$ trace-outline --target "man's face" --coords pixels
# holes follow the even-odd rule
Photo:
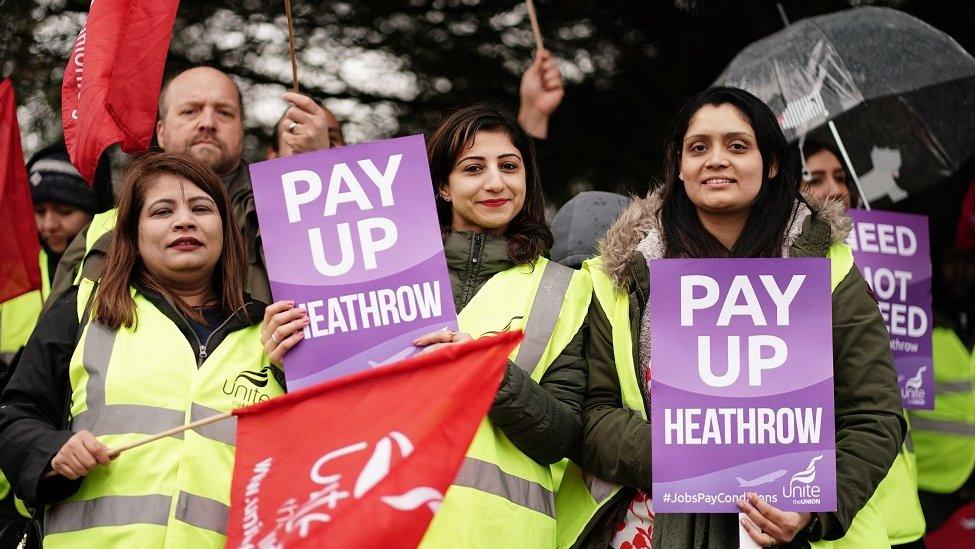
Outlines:
[[[162,150],[188,154],[208,164],[219,176],[227,176],[235,170],[241,161],[243,136],[243,126],[237,88],[227,75],[215,69],[204,67],[197,67],[183,72],[170,82],[161,99],[162,116],[157,123],[157,137]]]

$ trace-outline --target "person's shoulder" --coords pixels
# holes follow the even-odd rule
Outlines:
[[[62,293],[40,317],[34,332],[40,337],[55,339],[62,339],[66,337],[74,338],[79,324],[78,303],[79,287],[75,285],[68,288]]]

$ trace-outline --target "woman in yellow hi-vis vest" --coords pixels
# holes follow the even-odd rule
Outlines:
[[[416,345],[447,345],[507,330],[524,330],[525,338],[513,355],[487,418],[482,422],[456,477],[423,540],[422,547],[491,547],[552,548],[556,536],[554,486],[550,465],[564,458],[580,434],[580,414],[585,376],[583,325],[592,292],[587,275],[549,261],[543,255],[553,242],[544,218],[544,198],[530,139],[511,114],[490,105],[474,105],[448,116],[428,138],[428,152],[460,332],[436,332],[420,338]]]
[[[741,504],[748,517],[742,524],[759,546],[841,538],[868,500],[898,454],[905,428],[885,327],[877,307],[853,263],[851,251],[843,242],[849,225],[836,204],[814,210],[800,198],[798,173],[773,113],[757,98],[737,88],[712,88],[693,97],[678,114],[666,154],[665,179],[662,187],[626,210],[606,235],[600,257],[584,266],[591,273],[595,296],[588,321],[588,382],[583,414],[584,432],[580,454],[584,470],[580,491],[560,490],[556,515],[575,518],[560,524],[560,545],[627,547],[633,546],[717,548],[737,546],[739,522],[736,514],[654,514],[650,501],[651,463],[648,380],[652,377],[647,306],[649,279],[647,261],[660,258],[759,257],[828,257],[831,265],[836,422],[838,511],[812,514],[781,511],[752,497]],[[861,542],[851,547],[887,547],[886,531],[875,510],[872,521],[857,530]]]
[[[250,300],[244,290],[246,252],[220,179],[203,163],[183,154],[152,154],[136,160],[125,170],[118,205],[118,221],[100,282],[86,281],[60,298],[42,318],[6,391],[0,413],[0,464],[18,494],[32,504],[45,505],[44,547],[223,547],[235,445],[235,424],[225,420],[111,456],[109,450],[170,428],[279,395],[284,391],[281,372],[271,362],[301,338],[301,333],[272,345],[260,333],[266,306]],[[295,317],[279,334],[290,333],[305,320]]]

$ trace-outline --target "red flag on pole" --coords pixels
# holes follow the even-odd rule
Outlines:
[[[20,138],[20,133],[16,115],[16,104],[12,83],[8,78],[0,82],[0,303],[41,287],[41,274],[38,259],[40,248]]]
[[[120,142],[124,152],[139,152],[148,149],[153,131],[164,66],[179,0],[101,0],[92,3],[87,20],[74,43],[64,75],[62,87],[62,122],[66,144],[72,162],[86,180],[91,183],[101,153],[110,145]]]
[[[410,359],[399,364],[358,373],[238,410],[237,449],[226,547],[360,547],[413,548],[418,544],[455,475],[477,429],[488,410],[502,378],[508,355],[521,339],[519,332],[483,338]]]

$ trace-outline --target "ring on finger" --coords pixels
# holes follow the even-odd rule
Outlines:
[[[299,125],[295,121],[291,121],[287,127],[287,132],[290,133],[294,133],[295,128]]]
[[[274,333],[272,333],[270,337],[270,339],[276,344],[274,345],[278,345],[282,342],[281,341],[277,339]]]

